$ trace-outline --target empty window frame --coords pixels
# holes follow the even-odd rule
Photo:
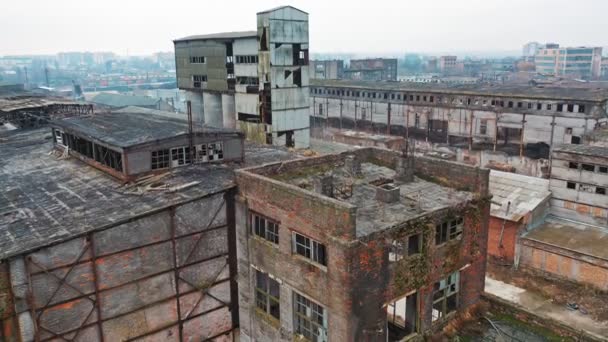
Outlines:
[[[183,147],[172,148],[171,151],[171,166],[174,167],[182,166],[191,163],[190,149],[191,148],[182,146]]]
[[[439,245],[451,240],[460,239],[462,235],[463,231],[463,218],[457,218],[436,225],[435,245]]]
[[[386,306],[387,316],[387,321],[390,335],[397,337],[393,340],[401,340],[407,336],[417,331],[418,311],[417,293],[415,291],[414,293],[390,303]]]
[[[585,105],[579,104],[578,107],[578,112],[581,113],[585,113]]]
[[[206,62],[206,57],[202,56],[190,56],[190,63],[193,64],[205,64]]]
[[[256,270],[256,276],[255,299],[257,308],[263,311],[278,320],[280,320],[280,284],[274,279],[266,273]]]
[[[576,189],[576,183],[572,182],[567,182],[567,188],[570,189]]]
[[[569,162],[568,165],[570,169],[578,169],[578,163],[574,162]]]
[[[567,111],[570,112],[574,112],[574,105],[572,104],[568,104],[567,107]]]
[[[323,342],[327,341],[327,311],[323,306],[294,291],[294,332],[313,342]]]
[[[601,173],[608,173],[608,167],[604,166],[598,166],[598,172]]]
[[[223,142],[213,142],[215,143],[210,143],[198,145],[195,148],[196,162],[208,162],[222,160],[224,159],[223,148]]]
[[[321,102],[318,107],[318,115],[320,115],[320,116],[324,115],[323,112],[323,105]]]
[[[552,104],[547,104],[546,107],[547,110],[552,110]]]
[[[582,170],[592,172],[596,171],[595,170],[595,166],[590,164],[581,164],[581,166]]]
[[[170,156],[169,149],[162,149],[164,150],[152,151],[151,154],[151,169],[153,170],[167,168],[169,167]]]
[[[205,75],[194,75],[192,76],[193,86],[195,88],[201,88],[203,83],[207,82],[207,76]]]
[[[458,304],[459,280],[459,272],[457,271],[448,276],[448,277],[439,281],[434,284],[433,293],[432,322],[440,320],[450,313],[456,311]]]
[[[56,143],[63,146],[67,146],[67,142],[65,141],[64,140],[65,133],[59,130],[53,130],[54,132],[54,138]]]
[[[488,121],[487,119],[482,119],[480,120],[479,133],[482,135],[487,135]]]
[[[121,172],[123,171],[122,160],[122,155],[121,153],[93,143],[93,148],[95,149],[94,156],[96,161],[101,163],[114,169]]]
[[[293,252],[306,258],[316,263],[323,265],[327,265],[326,249],[325,245],[317,241],[305,236],[295,232],[293,232],[292,239],[293,248]]]
[[[258,56],[256,55],[237,55],[236,58],[236,63],[239,64],[257,64],[258,62]]]
[[[389,252],[389,261],[393,262],[401,260],[405,256],[412,256],[421,253],[422,249],[422,239],[421,234],[416,234],[408,236],[406,240],[393,240],[390,247]]]
[[[530,109],[532,109],[532,103],[530,102],[527,103],[527,108]]]
[[[604,187],[596,187],[595,192],[596,194],[605,195],[606,195],[606,188]]]
[[[266,217],[256,213],[251,213],[250,217],[251,219],[251,226],[252,234],[275,244],[279,244],[279,223]]]
[[[542,103],[537,103],[537,110],[542,110]]]
[[[561,112],[563,111],[563,107],[564,105],[560,103],[561,104],[557,104],[556,109],[557,112]]]

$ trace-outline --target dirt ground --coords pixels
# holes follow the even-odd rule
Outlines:
[[[495,262],[489,261],[488,266],[487,273],[493,278],[537,293],[559,305],[565,305],[568,303],[577,303],[583,312],[583,310],[594,319],[600,321],[608,321],[608,293],[599,290],[594,288],[562,280],[548,279],[532,272],[519,270],[513,270],[511,266],[503,266]]]

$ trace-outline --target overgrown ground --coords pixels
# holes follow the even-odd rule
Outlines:
[[[598,321],[608,321],[608,293],[599,290],[594,288],[566,281],[550,279],[528,272],[519,270],[513,270],[511,266],[502,266],[496,263],[490,262],[488,264],[487,274],[494,279],[502,281],[536,293],[550,300],[559,305],[565,305],[568,303],[577,303],[589,316]]]

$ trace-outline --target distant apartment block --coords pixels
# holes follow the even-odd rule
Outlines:
[[[377,58],[373,59],[367,59],[351,60],[349,68],[345,70],[345,78],[355,80],[380,81],[397,81],[397,72],[398,60],[396,59]]]
[[[533,57],[537,54],[538,50],[544,47],[541,43],[537,42],[529,42],[523,46],[522,56],[525,57]]]
[[[309,72],[310,78],[319,79],[342,79],[344,76],[344,60],[310,60],[310,70]]]
[[[547,47],[540,49],[535,56],[536,72],[543,74],[561,76],[569,76],[595,79],[599,78],[601,73],[602,51],[602,47],[574,47],[570,48],[548,47],[553,45],[547,45]]]
[[[453,73],[457,71],[457,56],[441,56],[439,60],[439,71],[444,74],[449,73]]]
[[[193,116],[198,124],[204,123],[216,127],[239,128],[246,133],[247,138],[256,142],[293,147],[309,147],[308,90],[309,71],[308,64],[308,14],[290,6],[284,6],[257,14],[257,31],[232,32],[185,37],[174,41],[175,48],[178,88],[186,90],[187,100],[191,101]]]

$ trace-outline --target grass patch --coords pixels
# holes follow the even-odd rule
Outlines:
[[[548,341],[553,342],[574,341],[575,340],[569,337],[564,337],[557,334],[549,329],[532,323],[524,322],[511,315],[502,313],[494,313],[492,319],[496,321],[501,321],[518,328],[529,331],[535,334],[543,337],[547,339]]]

